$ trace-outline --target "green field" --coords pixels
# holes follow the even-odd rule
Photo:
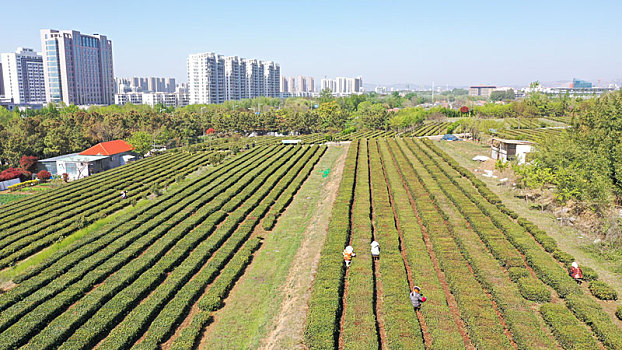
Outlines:
[[[304,145],[282,146],[278,137],[261,137],[236,140],[240,153],[225,152],[233,143],[175,150],[1,205],[0,240],[0,349],[287,349],[296,348],[321,349],[622,349],[622,324],[613,314],[617,305],[609,289],[610,276],[590,274],[591,280],[579,287],[566,272],[574,251],[550,228],[495,192],[463,166],[471,158],[467,150],[449,155],[434,142],[379,131],[341,136],[348,141],[322,144],[327,139],[319,133],[302,138]],[[409,292],[417,284],[428,300],[417,313],[410,304]],[[356,255],[346,270],[341,253],[346,245],[353,245]],[[380,242],[381,259],[371,259],[370,241]],[[127,190],[130,200],[120,200],[119,190]]]

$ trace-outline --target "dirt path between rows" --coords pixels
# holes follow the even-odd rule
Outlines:
[[[347,150],[338,158],[334,170],[324,186],[316,209],[318,214],[311,221],[305,231],[303,240],[294,258],[282,291],[283,299],[279,312],[267,329],[272,329],[265,338],[261,340],[259,349],[283,349],[288,348],[288,344],[296,344],[302,349],[302,342],[306,315],[312,282],[316,273],[322,247],[326,237],[332,207],[337,195],[344,168]]]

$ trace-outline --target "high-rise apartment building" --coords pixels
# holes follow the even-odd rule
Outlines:
[[[321,80],[321,90],[330,89],[334,95],[342,96],[354,94],[359,94],[363,92],[362,79],[360,76],[355,78],[342,77],[338,77],[335,79],[325,79],[327,78]]]
[[[266,62],[263,62],[262,65],[264,77],[263,83],[264,85],[264,91],[262,96],[275,97],[280,97],[280,67],[277,63],[270,61]]]
[[[311,96],[314,92],[314,80],[312,77],[308,77],[300,75],[296,77],[283,77],[281,81],[282,86],[281,91],[283,93],[288,93],[287,96],[299,96],[306,97]],[[283,85],[287,85],[284,88]]]
[[[305,77],[303,76],[298,76],[297,79],[298,84],[297,85],[297,92],[307,92],[307,82]]]
[[[296,87],[295,78],[293,77],[289,77],[288,80],[288,92],[291,94],[295,94],[296,92]]]
[[[139,92],[157,92],[174,93],[176,89],[176,83],[175,78],[160,78],[150,77],[148,78],[136,77],[130,78],[115,78],[116,89],[115,90],[116,93]]]
[[[0,97],[4,97],[4,88],[3,75],[2,68],[1,57],[0,60]]]
[[[198,54],[193,54],[188,57],[188,73],[190,104],[201,104],[222,103],[227,100],[236,100],[263,96],[274,97],[279,97],[281,88],[280,65],[271,61],[266,62],[254,59],[247,59],[234,56],[224,56],[209,52]]]
[[[63,102],[67,104],[86,105],[100,104],[107,105],[114,103],[114,92],[115,88],[113,68],[112,43],[106,36],[97,34],[91,35],[86,35],[74,30],[67,30],[61,31],[50,29],[42,29],[41,36],[45,82],[46,98],[48,102]]]
[[[42,56],[31,49],[25,48],[20,48],[14,53],[1,53],[2,75],[4,83],[4,94],[6,98],[12,98],[14,104],[41,103],[46,103],[43,64]]]

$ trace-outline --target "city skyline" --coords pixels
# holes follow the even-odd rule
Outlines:
[[[622,55],[616,26],[618,13],[622,13],[622,4],[614,1],[598,1],[587,4],[574,1],[526,2],[503,5],[486,1],[463,3],[455,1],[441,4],[396,1],[391,3],[331,2],[239,2],[235,4],[189,1],[163,11],[158,10],[166,3],[158,1],[149,2],[154,6],[115,1],[95,11],[89,3],[72,4],[73,11],[63,11],[65,1],[60,1],[58,6],[50,7],[41,1],[2,4],[7,13],[29,13],[29,21],[20,21],[18,16],[7,16],[0,24],[0,33],[11,33],[0,37],[0,52],[14,52],[17,47],[28,47],[42,53],[37,33],[43,28],[74,28],[86,34],[104,33],[114,42],[115,76],[169,76],[186,83],[186,59],[189,54],[208,51],[278,61],[283,68],[282,74],[288,76],[312,76],[319,80],[327,76],[364,76],[366,82],[383,85],[397,84],[466,86],[473,84],[525,85],[534,80],[547,81],[569,80],[573,77],[594,81],[622,79]],[[231,17],[237,20],[236,26],[228,27]],[[174,22],[170,18],[184,18],[183,22]],[[154,26],[159,20],[171,24]]]

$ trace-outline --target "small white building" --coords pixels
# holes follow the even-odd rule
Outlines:
[[[135,158],[134,149],[131,145],[122,140],[117,140],[100,143],[80,153],[76,153],[39,160],[41,170],[45,169],[53,175],[67,174],[70,180],[76,180],[104,171],[123,165],[127,163]]]
[[[526,161],[526,154],[532,152],[534,143],[529,141],[519,140],[511,140],[496,138],[492,138],[491,143],[491,152],[492,150],[491,158],[497,160],[501,160],[504,162],[515,160],[517,160],[518,164],[524,164]]]
[[[302,142],[302,140],[298,139],[292,139],[288,140],[282,140],[282,144],[287,145],[298,144]]]

